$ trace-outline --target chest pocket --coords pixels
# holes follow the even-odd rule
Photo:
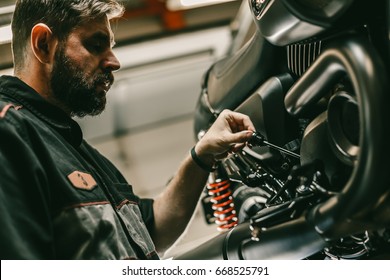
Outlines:
[[[132,186],[122,183],[118,183],[113,185],[114,194],[114,198],[117,209],[117,213],[121,218],[126,228],[131,236],[133,240],[140,248],[146,256],[148,256],[155,253],[155,247],[150,235],[142,218],[142,214],[138,205],[139,201],[139,198],[133,194]]]

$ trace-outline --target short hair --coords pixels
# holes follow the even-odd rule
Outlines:
[[[12,46],[14,61],[14,66],[16,70],[22,68],[24,64],[26,47],[31,34],[32,28],[39,23],[44,23],[50,28],[55,36],[61,41],[66,39],[72,30],[87,21],[95,19],[105,15],[110,19],[122,16],[124,10],[123,6],[114,0],[17,0],[14,12],[11,26],[13,35]]]

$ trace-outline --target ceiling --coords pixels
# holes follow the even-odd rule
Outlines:
[[[113,27],[116,42],[118,47],[130,44],[178,34],[203,29],[230,24],[233,19],[236,15],[242,2],[241,0],[231,0],[227,2],[220,0],[215,2],[216,4],[193,8],[179,9],[169,10],[167,1],[176,1],[174,0],[122,0],[121,2],[125,7],[125,12],[123,16]],[[12,17],[12,8],[16,0],[0,0],[0,27],[9,25]],[[11,46],[10,42],[0,43],[0,69],[12,68],[12,61]],[[203,1],[198,0],[199,3]]]

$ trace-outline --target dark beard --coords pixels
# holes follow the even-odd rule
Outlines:
[[[51,80],[51,86],[54,97],[63,106],[68,110],[71,116],[83,117],[87,115],[95,116],[101,113],[105,109],[106,101],[106,93],[102,91],[98,91],[96,87],[100,84],[105,83],[113,84],[113,77],[111,73],[96,74],[89,82],[82,69],[73,64],[70,58],[65,55],[64,49],[60,47],[56,53]]]

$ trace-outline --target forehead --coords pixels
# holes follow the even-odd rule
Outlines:
[[[68,39],[72,39],[72,37],[76,37],[82,40],[89,39],[94,39],[104,41],[108,41],[112,47],[114,44],[114,35],[112,31],[110,23],[107,17],[99,17],[101,18],[94,19],[86,22],[76,27],[72,31],[69,35]]]

